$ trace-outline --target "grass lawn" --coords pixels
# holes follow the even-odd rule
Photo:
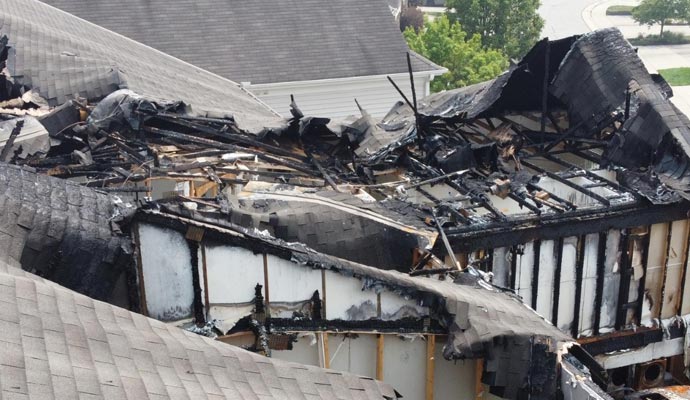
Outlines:
[[[659,70],[658,72],[665,78],[670,85],[675,86],[685,86],[690,85],[690,67],[685,67],[681,68],[675,68]]]
[[[608,7],[606,11],[606,15],[631,15],[633,7],[635,6],[619,5],[615,5]]]

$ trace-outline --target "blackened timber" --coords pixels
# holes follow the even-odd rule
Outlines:
[[[576,277],[575,281],[576,287],[574,305],[573,322],[571,326],[571,336],[577,339],[579,331],[580,313],[582,305],[581,303],[584,267],[584,262],[586,247],[586,235],[582,235],[578,237],[578,240],[576,266]]]
[[[547,193],[549,197],[563,204],[572,211],[578,207],[573,203],[545,189],[536,183],[528,182],[527,187],[535,190],[540,191]]]
[[[586,169],[577,166],[569,162],[558,157],[554,156],[550,154],[545,154],[544,157],[549,160],[568,168],[575,168],[584,170],[587,177],[598,180],[604,183],[618,191],[626,192],[628,191],[616,182],[596,174]],[[637,198],[643,197],[633,190],[629,191]]]
[[[673,222],[669,222],[667,230],[666,246],[665,261],[664,259],[663,270],[662,282],[661,295],[659,301],[659,315],[654,317],[661,319],[663,315],[664,307],[664,301],[666,293],[666,284],[668,276],[669,263],[671,252],[671,242],[673,227]]]
[[[451,259],[454,268],[459,269],[460,266],[456,258],[453,250],[448,240],[443,228],[434,212],[432,215],[436,226],[438,231],[441,236],[444,245],[448,254]]]
[[[285,166],[310,175],[317,175],[317,172],[309,168],[307,168],[296,162],[267,154],[262,152],[221,142],[180,133],[146,126],[145,131],[152,133],[203,145],[215,148],[220,148],[238,152],[252,154],[263,160]]]
[[[277,155],[294,158],[304,162],[307,162],[306,158],[279,147],[264,143],[241,134],[230,133],[202,125],[196,124],[185,119],[172,116],[168,116],[167,119],[175,123],[198,131],[204,133],[228,140],[259,148]]]
[[[413,105],[404,93],[399,87],[393,80],[390,76],[387,76],[388,81],[391,83],[396,90],[401,96],[407,105],[414,111],[415,109],[414,105]]]
[[[563,237],[559,237],[556,243],[557,248],[556,251],[556,262],[554,274],[552,310],[551,323],[557,326],[558,321],[559,308],[560,296],[560,289],[561,277],[562,265],[563,251],[564,241]]]
[[[635,312],[638,323],[642,322],[641,321],[644,304],[644,300],[647,272],[647,265],[649,253],[651,226],[647,226],[646,229],[645,234],[642,239],[642,256],[641,258],[643,273],[638,285],[638,291],[637,295],[638,303]],[[683,298],[682,291],[684,288],[684,283],[681,287],[681,299]],[[683,268],[683,274],[685,274],[686,268]],[[680,282],[684,282],[684,278],[683,280]]]
[[[537,301],[539,285],[540,263],[540,256],[541,242],[542,241],[538,240],[533,243],[534,260],[533,264],[532,281],[532,292],[531,307],[536,310],[537,306]]]
[[[550,43],[547,37],[544,59],[544,74],[542,84],[542,89],[541,130],[541,134],[545,133],[546,129],[546,123],[548,112],[549,83],[550,69],[550,53],[551,47]]]
[[[629,293],[632,274],[631,259],[629,249],[630,245],[629,238],[629,234],[628,229],[621,231],[620,245],[619,246],[621,252],[620,269],[620,281],[618,295],[618,299],[616,311],[615,330],[619,330],[624,326],[626,321],[628,297]]]
[[[593,335],[598,337],[599,333],[601,320],[601,315],[603,296],[606,267],[606,254],[608,231],[601,231],[598,236],[597,264],[596,267],[596,284],[594,304],[593,329]]]
[[[188,239],[187,241],[190,253],[191,262],[193,291],[194,296],[192,305],[194,314],[195,322],[199,327],[206,323],[205,319],[204,310],[201,293],[202,292],[199,277],[199,259],[198,255],[199,251],[199,243]]]
[[[683,304],[685,297],[685,285],[686,279],[688,279],[687,268],[686,268],[688,260],[690,260],[690,221],[686,221],[686,237],[684,257],[681,270],[682,270],[682,277],[680,283],[681,286],[680,291],[680,300],[678,303],[678,310],[677,315],[682,316]]]
[[[510,248],[511,260],[510,283],[510,287],[512,290],[516,290],[516,286],[517,264],[517,250],[515,245]]]
[[[537,239],[554,238],[561,236],[576,236],[581,234],[594,233],[610,229],[621,229],[685,219],[690,211],[690,204],[686,202],[676,204],[661,205],[633,204],[617,204],[607,208],[601,207],[597,209],[579,209],[560,214],[550,214],[546,213],[539,217],[531,215],[523,215],[512,217],[508,221],[496,222],[484,226],[480,229],[473,225],[447,228],[446,232],[453,247],[460,252],[472,251],[476,249],[487,248],[509,247],[515,244],[529,242]]]
[[[588,189],[585,188],[559,176],[558,174],[547,171],[540,167],[527,161],[521,160],[522,164],[538,172],[546,175],[551,178],[584,194],[594,199],[607,206],[610,206],[610,201],[604,197],[597,194]]]
[[[5,144],[0,153],[0,161],[5,162],[9,162],[12,157],[8,158],[13,147],[14,143],[16,139],[19,135],[22,129],[24,124],[24,120],[20,119],[15,123],[15,127],[12,130]]]

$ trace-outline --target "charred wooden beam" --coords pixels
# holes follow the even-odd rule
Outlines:
[[[593,329],[593,335],[598,337],[600,328],[603,297],[606,268],[606,253],[608,232],[604,231],[599,233],[598,238],[597,264],[596,269],[596,283],[594,304]]]
[[[536,240],[533,245],[533,250],[534,256],[532,278],[532,293],[531,306],[535,311],[537,308],[537,303],[539,284],[540,260],[541,240]]]
[[[561,277],[562,265],[563,253],[564,239],[563,237],[559,237],[556,243],[556,263],[554,273],[553,296],[552,307],[551,323],[558,327],[558,321],[560,298],[560,289]]]
[[[563,178],[557,174],[546,170],[530,162],[523,160],[522,163],[528,167],[551,178],[584,194],[594,199],[607,206],[610,206],[610,201],[604,197],[595,193],[592,191],[583,187],[572,182],[567,179]]]

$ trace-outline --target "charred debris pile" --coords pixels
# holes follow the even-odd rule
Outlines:
[[[579,37],[538,43],[520,63],[492,81],[397,104],[380,122],[363,112],[361,117],[342,120],[304,116],[293,100],[291,118],[278,127],[249,130],[240,128],[234,119],[198,116],[187,103],[158,100],[120,89],[95,104],[92,99],[72,100],[48,112],[42,110],[39,95],[7,80],[4,84],[1,161],[32,167],[38,172],[75,181],[103,191],[133,194],[135,198],[194,198],[200,209],[219,212],[235,223],[268,230],[278,238],[303,242],[311,246],[328,245],[323,238],[301,236],[294,228],[304,214],[315,214],[310,207],[300,207],[287,215],[280,211],[285,203],[304,204],[304,196],[357,208],[370,221],[373,214],[399,226],[395,239],[405,256],[384,260],[353,259],[376,266],[421,270],[432,260],[435,270],[462,267],[481,260],[452,260],[464,234],[482,229],[507,230],[654,204],[676,204],[688,197],[688,119],[670,103],[671,89],[659,76],[649,75],[634,50],[617,30],[605,30]],[[162,180],[184,183],[158,190],[156,183]],[[356,240],[354,234],[333,238],[335,242]],[[449,263],[436,259],[448,255]]]
[[[556,41],[541,40],[522,61],[494,80],[420,99],[404,97],[380,122],[362,110],[361,116],[342,120],[304,116],[293,99],[292,116],[281,125],[240,124],[237,118],[196,113],[200,106],[121,89],[99,98],[76,98],[51,109],[39,94],[12,74],[0,77],[0,161],[23,166],[23,170],[65,179],[141,204],[143,212],[155,210],[217,226],[238,227],[268,242],[299,243],[316,252],[379,269],[481,284],[493,291],[503,291],[487,271],[489,255],[455,256],[483,241],[499,247],[502,235],[533,235],[536,227],[546,233],[594,221],[597,217],[618,212],[632,215],[650,205],[687,207],[690,159],[690,121],[669,102],[672,91],[662,78],[649,74],[631,46],[617,30],[610,29]],[[553,377],[548,375],[534,393],[552,394]],[[471,244],[465,238],[480,231],[486,233]],[[9,50],[4,39],[0,60],[5,61]],[[546,359],[554,361],[554,349]]]

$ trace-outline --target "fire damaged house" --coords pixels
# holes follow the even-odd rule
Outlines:
[[[687,268],[690,239],[688,180],[690,121],[669,102],[673,91],[660,76],[650,75],[628,42],[615,28],[555,41],[542,40],[518,63],[494,80],[421,98],[408,95],[391,79],[402,98],[380,121],[362,109],[361,115],[343,118],[304,114],[296,98],[286,120],[236,84],[34,0],[0,0],[0,81],[0,258],[10,265],[1,275],[2,319],[21,326],[3,331],[0,365],[12,367],[18,383],[2,390],[41,397],[31,390],[62,390],[61,378],[71,379],[77,391],[103,397],[132,387],[147,397],[204,394],[230,397],[301,398],[524,399],[662,399],[680,395],[688,382],[687,318],[690,313]],[[54,331],[84,333],[64,339],[79,350],[52,351]],[[36,382],[30,373],[35,359],[47,360],[51,381]],[[44,338],[45,353],[37,354],[30,338]]]

